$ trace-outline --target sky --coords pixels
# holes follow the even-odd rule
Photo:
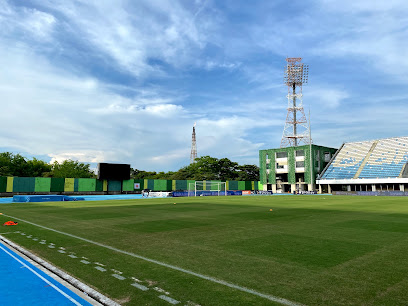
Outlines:
[[[138,170],[157,171],[174,171],[189,164],[192,126],[196,122],[198,156],[226,157],[241,164],[259,164],[259,150],[279,147],[287,113],[287,88],[283,82],[284,69],[286,57],[301,57],[309,67],[309,83],[303,87],[303,104],[307,114],[310,108],[313,144],[337,148],[346,142],[408,135],[407,113],[408,83],[408,1],[400,0],[304,0],[300,1],[194,0],[114,0],[70,0],[64,1],[38,0],[24,1],[0,0],[0,152],[9,151],[30,158],[34,157],[50,162],[72,159],[95,166],[97,162],[127,163]]]

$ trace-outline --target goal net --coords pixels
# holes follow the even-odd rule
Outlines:
[[[226,182],[203,181],[202,181],[197,181],[193,183],[189,183],[188,190],[188,196],[227,196],[226,186]]]

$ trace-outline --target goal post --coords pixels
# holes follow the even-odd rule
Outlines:
[[[203,181],[196,181],[193,183],[189,183],[188,188],[188,196],[195,196],[193,197],[200,196],[227,196],[226,183],[226,182]]]

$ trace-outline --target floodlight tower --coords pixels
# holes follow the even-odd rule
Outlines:
[[[197,158],[197,154],[196,137],[196,131],[195,133],[196,121],[193,126],[192,138],[192,142],[190,158],[190,164],[194,163],[196,158]]]
[[[285,69],[284,81],[288,88],[288,109],[287,107],[288,112],[281,142],[281,147],[297,146],[303,144],[311,144],[309,129],[303,107],[302,94],[302,85],[308,83],[308,65],[301,62],[302,58],[286,58],[287,63]],[[295,92],[297,87],[299,88],[299,92]]]

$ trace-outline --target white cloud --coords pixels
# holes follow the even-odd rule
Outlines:
[[[221,157],[227,156],[236,161],[256,163],[259,144],[250,142],[250,129],[270,125],[267,120],[255,120],[245,116],[226,116],[217,120],[208,119],[212,112],[209,108],[204,112],[195,114],[176,102],[178,98],[161,96],[159,91],[142,90],[133,97],[124,97],[111,90],[111,86],[86,76],[80,77],[53,66],[44,58],[36,55],[26,48],[21,47],[12,51],[0,49],[0,65],[9,67],[6,72],[0,75],[0,86],[2,105],[0,119],[3,125],[8,127],[6,133],[0,133],[0,142],[3,148],[11,148],[15,151],[39,155],[48,155],[54,160],[76,159],[82,162],[116,162],[131,163],[134,168],[150,170],[175,170],[179,167],[188,164],[191,141],[191,126],[198,117],[197,133],[199,156],[206,154]]]
[[[59,164],[66,160],[76,160],[80,162],[91,163],[97,163],[104,162],[106,157],[106,152],[90,151],[86,151],[84,152],[70,152],[55,154],[48,154],[48,156],[52,158],[51,159],[50,163],[54,163],[56,160]]]
[[[65,20],[65,30],[76,39],[81,39],[83,43],[89,44],[89,49],[108,57],[116,62],[124,71],[129,72],[139,77],[145,77],[149,75],[164,75],[160,65],[153,64],[149,61],[160,60],[173,66],[177,66],[195,63],[197,51],[203,48],[207,43],[207,33],[213,31],[211,19],[201,12],[199,15],[192,10],[186,8],[176,1],[140,1],[136,2],[130,1],[113,2],[105,1],[69,2],[37,1],[38,3],[59,15]],[[202,10],[203,6],[199,4],[198,8]]]
[[[0,33],[5,36],[17,35],[36,40],[49,40],[54,30],[55,25],[57,21],[55,17],[51,14],[40,11],[36,9],[28,8],[20,8],[18,9],[11,6],[5,0],[0,6]]]
[[[404,82],[408,81],[408,64],[406,60],[406,55],[408,51],[408,43],[406,39],[408,32],[408,19],[407,15],[408,7],[408,3],[402,0],[384,1],[343,1],[341,4],[337,1],[328,1],[322,0],[321,3],[322,10],[329,16],[340,16],[340,20],[344,21],[338,33],[334,33],[316,45],[313,53],[333,57],[354,57],[363,65],[368,67],[373,66],[380,71],[388,74]],[[331,22],[327,21],[325,22],[332,26]]]
[[[217,9],[217,3],[209,1],[182,2],[166,0],[160,1],[65,1],[38,0],[30,2],[30,8],[7,1],[0,1],[0,65],[4,68],[0,76],[1,120],[7,131],[0,132],[0,144],[4,148],[50,157],[54,160],[75,159],[85,162],[129,162],[134,167],[147,170],[174,170],[189,163],[192,124],[197,121],[198,156],[226,157],[241,163],[258,163],[258,149],[278,146],[285,122],[287,102],[283,74],[285,56],[303,56],[314,68],[311,72],[316,76],[304,92],[305,109],[312,105],[312,129],[318,144],[337,145],[351,137],[364,138],[375,132],[393,135],[407,131],[402,111],[395,113],[406,101],[406,95],[381,91],[370,79],[374,67],[391,78],[384,77],[385,82],[394,84],[396,80],[408,80],[408,65],[404,55],[408,52],[406,11],[408,5],[401,1],[376,2],[372,6],[371,1],[321,1],[309,3],[308,10],[294,10],[292,18],[283,18],[285,11],[277,4],[247,5],[245,13],[236,2],[224,3],[222,12]],[[368,80],[363,93],[354,82],[350,67],[357,63],[364,68]],[[333,72],[325,66],[329,60],[337,65]],[[378,107],[375,112],[371,107],[374,102]],[[324,75],[319,79],[316,75],[322,71]],[[378,92],[366,94],[369,89]]]
[[[308,102],[309,106],[311,104],[318,105],[318,107],[322,107],[328,109],[338,108],[341,104],[343,100],[348,98],[349,94],[346,91],[328,87],[321,87],[317,85],[306,91],[306,98]]]

